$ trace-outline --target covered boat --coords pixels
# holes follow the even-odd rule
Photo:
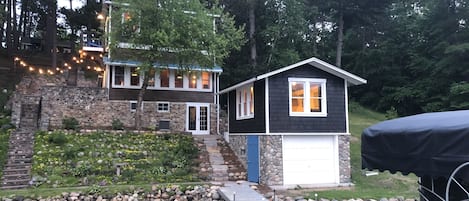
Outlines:
[[[469,182],[469,168],[460,168],[453,179],[452,174],[458,167],[469,161],[469,110],[459,111],[428,113],[399,118],[382,122],[367,128],[363,131],[362,138],[362,168],[370,170],[390,171],[391,173],[400,172],[404,174],[413,173],[420,177],[422,185],[420,189],[422,199],[431,200],[454,200],[469,199],[469,194],[466,190],[466,183]],[[446,189],[448,181],[455,183],[458,188],[451,188],[450,192]],[[447,191],[451,194],[451,198],[446,198]]]

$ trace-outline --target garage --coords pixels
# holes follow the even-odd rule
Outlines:
[[[284,181],[284,185],[317,185],[338,184],[338,153],[336,136],[283,136],[283,161]]]

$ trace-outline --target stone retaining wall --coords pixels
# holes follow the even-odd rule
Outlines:
[[[40,123],[42,129],[62,128],[62,119],[70,117],[77,119],[82,128],[110,128],[112,125],[112,120],[117,119],[121,121],[125,127],[129,128],[134,126],[134,121],[136,112],[130,110],[130,101],[122,101],[108,100],[108,90],[102,88],[80,87],[44,86],[42,90],[42,109]],[[157,112],[157,102],[151,101],[144,101],[143,106],[142,127],[153,129],[158,126],[160,120],[170,120],[170,130],[180,132],[185,131],[186,115],[186,103],[180,103],[174,102],[170,103],[170,112]],[[216,133],[216,107],[212,103],[210,107],[211,111],[211,133]]]

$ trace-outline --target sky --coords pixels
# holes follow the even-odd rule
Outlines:
[[[72,3],[73,9],[81,8],[83,5],[85,0],[72,0]],[[64,7],[69,8],[70,6],[70,1],[68,0],[57,0],[58,4],[58,8]]]

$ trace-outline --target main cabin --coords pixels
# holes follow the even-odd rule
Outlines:
[[[350,154],[349,147],[350,135],[348,119],[348,101],[347,90],[349,86],[365,84],[366,80],[316,58],[311,58],[286,67],[258,76],[222,90],[220,94],[227,94],[228,106],[229,126],[225,138],[247,168],[249,181],[262,183],[272,186],[335,186],[348,184],[350,180]]]
[[[143,83],[143,75],[137,71],[141,62],[130,55],[149,49],[146,45],[141,45],[137,47],[129,43],[123,33],[117,40],[118,46],[114,51],[107,54],[104,59],[105,69],[105,73],[103,81],[103,86],[109,90],[109,101],[127,102],[129,112],[134,114],[137,109],[141,109],[144,115],[143,124],[144,127],[151,127],[155,126],[161,130],[184,131],[194,134],[212,134],[217,133],[217,111],[218,100],[216,94],[218,92],[219,76],[222,70],[219,66],[205,66],[187,65],[183,67],[175,63],[175,59],[171,52],[167,50],[160,50],[169,58],[154,62],[153,66],[156,70],[150,75],[147,88],[144,96],[142,108],[137,108],[137,101],[138,95]],[[106,7],[109,19],[111,19],[112,10],[120,9],[125,4],[116,4],[111,1],[105,1]],[[131,19],[132,15],[125,12],[120,16],[112,16],[115,17],[121,17],[123,22]],[[111,23],[106,24],[107,30],[111,30]],[[109,47],[110,44],[108,39],[105,46]],[[140,26],[139,28],[133,31],[140,31]]]

